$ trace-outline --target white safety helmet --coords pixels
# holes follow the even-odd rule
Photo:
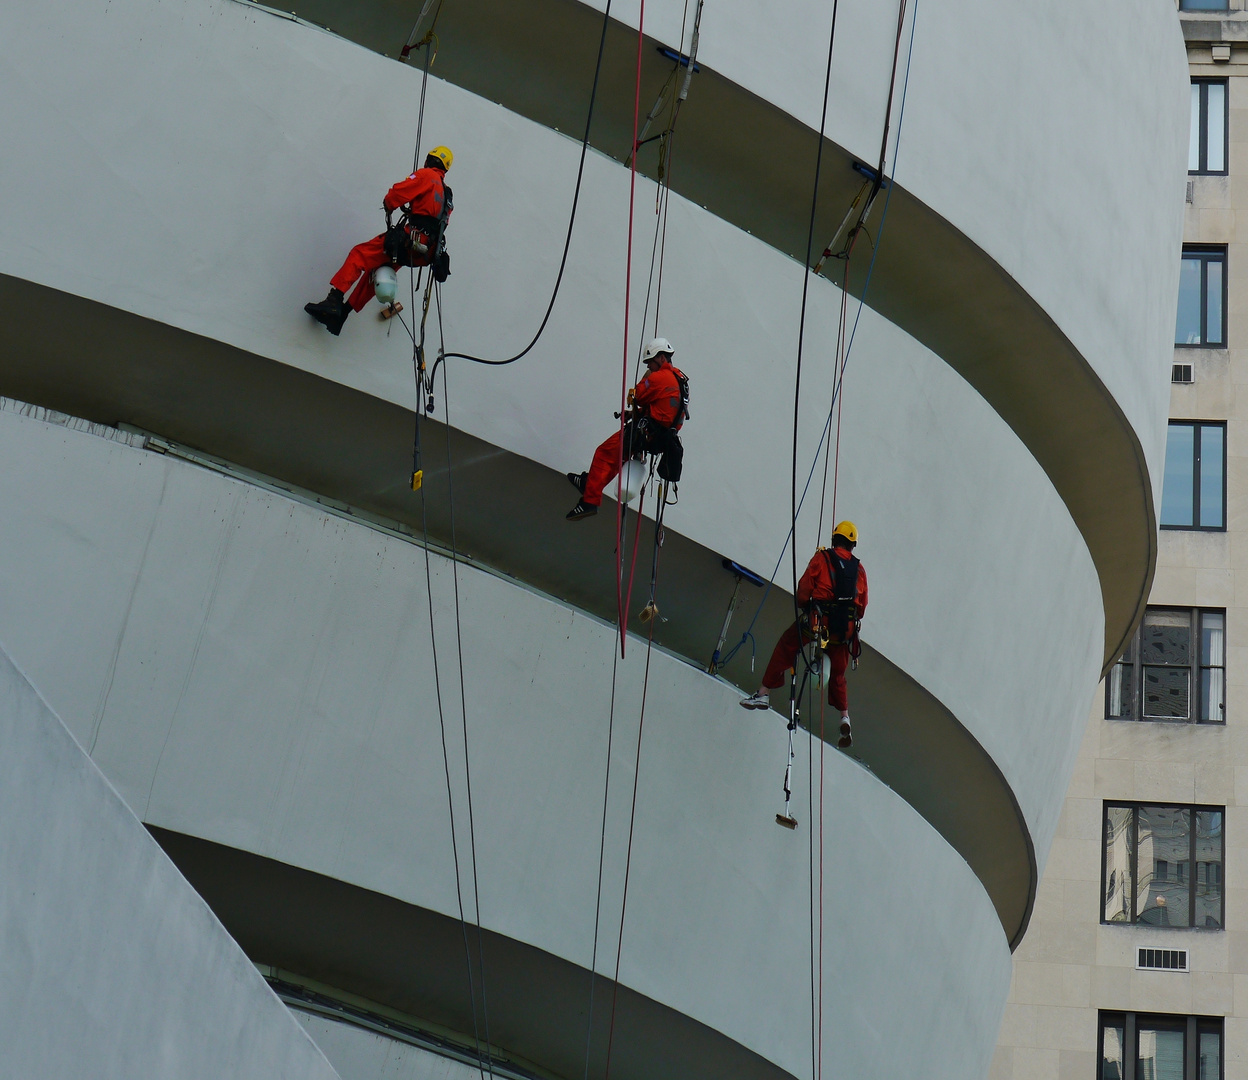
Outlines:
[[[642,355],[643,362],[648,361],[661,354],[666,354],[670,357],[673,354],[674,350],[670,342],[665,338],[655,338],[646,345]]]

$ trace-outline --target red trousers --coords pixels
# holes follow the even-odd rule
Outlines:
[[[620,431],[616,430],[596,448],[587,477],[583,498],[586,503],[593,506],[601,506],[605,486],[616,477],[619,471],[619,460],[621,441]]]
[[[335,274],[330,283],[332,287],[346,294],[363,274],[362,280],[348,299],[351,306],[357,314],[375,295],[371,275],[374,270],[389,263],[383,247],[384,235],[379,235],[352,248],[339,271]]]
[[[352,248],[342,266],[330,281],[331,286],[345,294],[358,279],[363,278],[348,299],[351,306],[357,314],[376,295],[372,280],[372,272],[380,267],[391,263],[384,250],[384,235],[379,235]],[[425,260],[413,261],[413,265],[427,265]]]
[[[775,647],[762,681],[764,688],[773,689],[782,685],[786,671],[794,666],[802,645],[811,639],[801,634],[795,622],[782,634]],[[848,710],[848,698],[845,674],[850,660],[850,646],[846,644],[831,644],[826,651],[830,661],[831,670],[828,691],[828,704],[839,710]]]

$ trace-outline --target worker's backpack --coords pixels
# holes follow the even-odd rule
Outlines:
[[[661,457],[656,470],[662,479],[675,483],[679,481],[683,470],[683,447],[678,432],[689,415],[688,409],[689,399],[689,380],[685,374],[673,366],[673,370],[679,385],[680,402],[675,418],[663,432],[664,444],[661,448]]]
[[[833,550],[823,549],[822,553],[827,562],[829,573],[833,583],[834,598],[816,601],[821,640],[829,644],[841,644],[849,642],[856,636],[857,622],[857,591],[860,563],[855,556],[842,557]]]
[[[688,377],[681,371],[673,365],[672,369],[678,382],[680,397],[680,404],[675,418],[669,427],[673,432],[679,431],[685,420],[689,418],[689,407],[690,394]]]

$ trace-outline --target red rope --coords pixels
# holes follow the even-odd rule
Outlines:
[[[617,476],[617,548],[616,552],[617,590],[617,619],[620,637],[621,658],[625,653],[627,625],[623,592],[623,547],[621,542],[623,526],[623,486],[624,440],[629,350],[629,333],[631,286],[631,265],[633,245],[637,139],[640,111],[640,90],[644,37],[644,0],[641,0],[639,12],[634,111],[630,160],[630,185],[628,217],[623,342],[620,401],[621,435],[617,462],[619,469]]]
[[[654,630],[658,619],[652,619],[649,624],[645,669],[644,673],[632,796],[619,929],[617,941],[617,952],[614,969],[608,1040],[603,1080],[609,1080],[619,982],[623,937],[634,834],[646,700],[648,691],[648,679]],[[656,554],[655,577],[657,582],[657,558]]]
[[[818,1019],[816,1080],[822,1080],[823,1003],[824,903],[824,770],[826,689],[822,675],[824,658],[820,657],[820,669],[821,677],[819,681],[820,706],[819,765],[819,813],[818,832],[819,836],[818,943],[818,996],[817,1013]]]

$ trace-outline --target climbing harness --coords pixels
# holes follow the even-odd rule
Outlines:
[[[834,598],[829,600],[813,600],[802,613],[798,628],[816,643],[821,651],[833,644],[850,644],[855,640],[858,621],[856,615],[857,587],[860,561],[851,555],[847,559],[827,549],[821,549],[833,583]]]

